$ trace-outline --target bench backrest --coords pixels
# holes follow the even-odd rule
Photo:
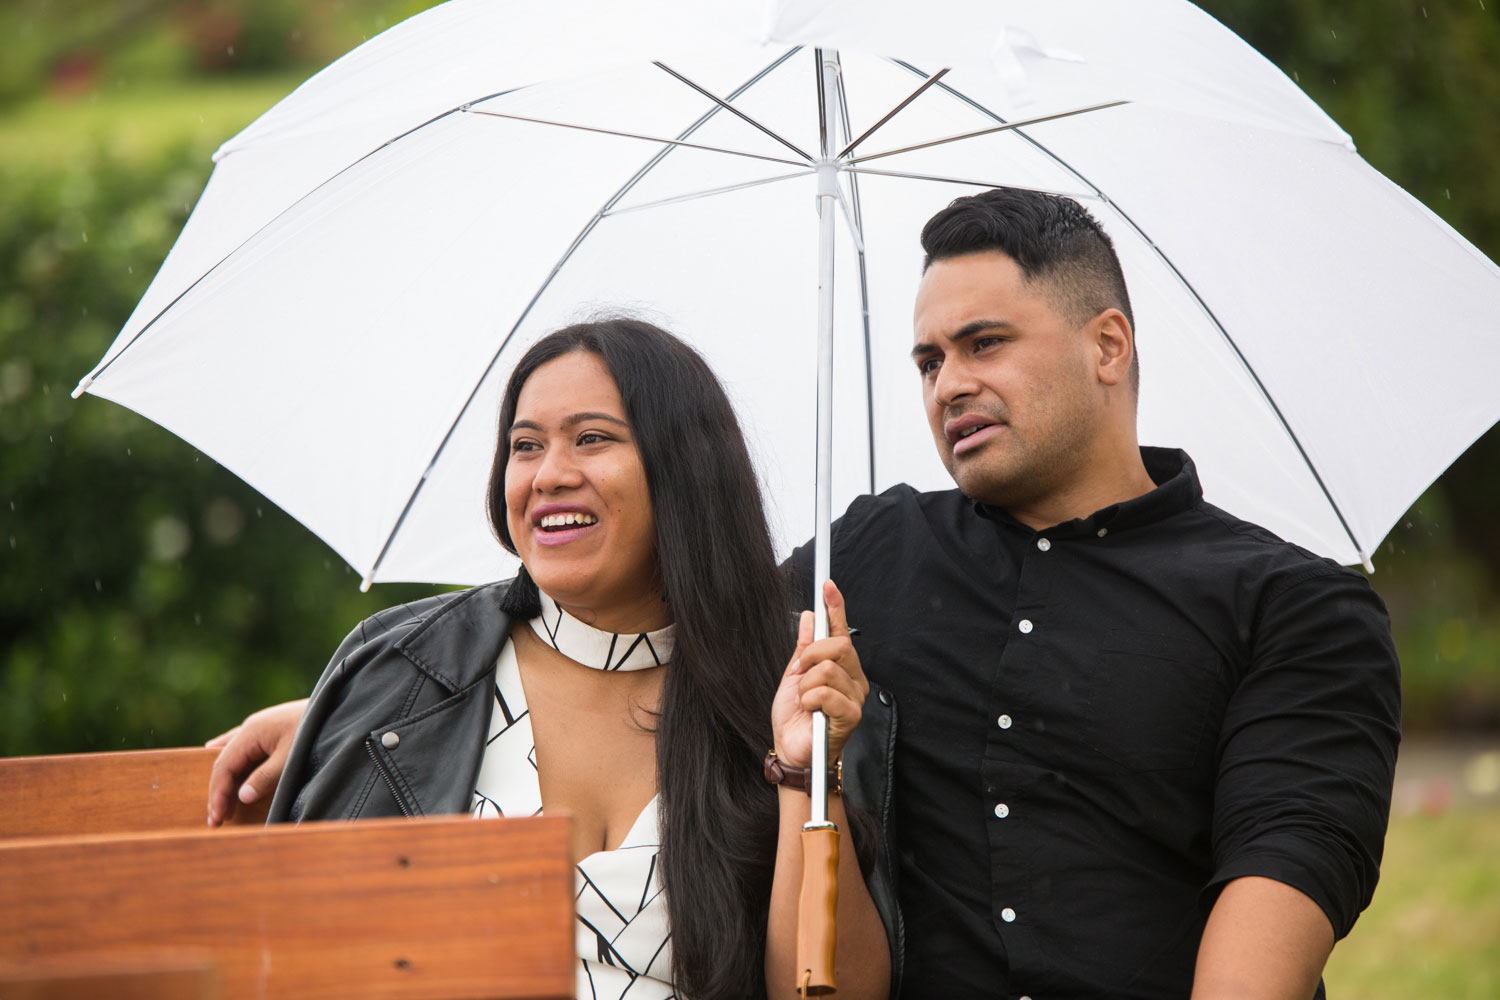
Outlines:
[[[0,840],[15,837],[137,832],[205,828],[209,773],[220,750],[205,748],[174,749],[0,758],[0,836]],[[242,825],[264,824],[269,800],[237,808],[231,824]]]

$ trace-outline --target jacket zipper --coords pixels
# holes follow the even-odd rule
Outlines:
[[[374,748],[372,739],[368,736],[365,741],[365,747],[372,761],[391,792],[394,800],[404,816],[411,818],[413,815],[406,806],[402,797],[384,765],[380,760]]]

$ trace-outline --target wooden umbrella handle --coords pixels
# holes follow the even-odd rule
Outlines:
[[[834,964],[837,936],[836,919],[838,894],[839,832],[837,826],[830,825],[802,830],[803,878],[799,901],[797,939],[797,989],[802,997],[825,996],[835,994]]]

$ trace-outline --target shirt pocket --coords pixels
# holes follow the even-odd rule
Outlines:
[[[1205,743],[1212,706],[1221,700],[1217,697],[1222,672],[1218,657],[1210,646],[1196,639],[1161,633],[1116,629],[1105,636],[1094,668],[1084,680],[1086,706],[1085,741],[1091,748],[1133,772],[1195,768]]]

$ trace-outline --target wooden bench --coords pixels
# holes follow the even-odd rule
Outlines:
[[[574,996],[574,887],[566,818],[538,818],[474,821],[466,816],[250,828],[9,839],[0,846],[0,997],[144,996],[218,998],[560,998]]]
[[[0,833],[0,840],[13,837],[115,833],[206,828],[207,787],[211,768],[220,751],[208,748],[177,749],[0,758]],[[264,824],[269,800],[249,806],[240,805],[229,824],[255,826]]]

